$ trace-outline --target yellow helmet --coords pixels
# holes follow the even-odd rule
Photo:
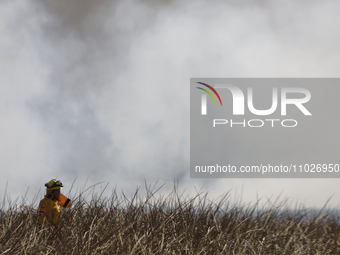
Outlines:
[[[51,190],[62,189],[63,187],[63,186],[61,182],[54,179],[52,179],[52,180],[45,184],[45,188],[46,186],[47,190]]]

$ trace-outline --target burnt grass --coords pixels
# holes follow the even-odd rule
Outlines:
[[[334,211],[303,209],[285,210],[283,202],[272,206],[264,205],[260,208],[259,203],[252,205],[239,205],[229,202],[229,196],[225,195],[217,201],[211,201],[207,198],[207,194],[200,194],[190,197],[178,193],[176,187],[173,191],[165,196],[157,196],[157,192],[147,191],[145,195],[139,196],[138,189],[133,196],[128,198],[123,194],[118,196],[115,190],[109,198],[93,195],[89,198],[82,194],[74,198],[71,206],[63,211],[61,222],[57,227],[45,227],[38,222],[37,217],[36,206],[20,203],[11,203],[0,210],[0,254],[281,254],[340,254],[340,234],[339,217]]]

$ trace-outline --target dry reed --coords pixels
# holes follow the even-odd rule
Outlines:
[[[140,197],[137,189],[133,197],[120,196],[114,191],[110,198],[92,195],[92,199],[88,199],[82,194],[74,199],[72,206],[63,212],[61,223],[56,227],[48,228],[39,224],[37,220],[36,208],[31,205],[12,203],[7,208],[0,211],[0,254],[196,254],[323,254],[340,254],[340,234],[339,219],[335,213],[323,211],[313,215],[310,211],[301,209],[293,211],[283,209],[284,202],[268,209],[260,208],[258,204],[252,206],[238,205],[232,205],[227,195],[222,198],[217,202],[210,201],[204,193],[191,198],[179,195],[176,188],[166,196],[156,196],[155,192],[147,191],[146,195]]]

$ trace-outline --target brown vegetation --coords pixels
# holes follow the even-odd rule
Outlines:
[[[339,219],[335,214],[320,212],[314,216],[307,210],[283,211],[283,204],[274,206],[270,209],[259,208],[258,204],[251,206],[242,206],[232,205],[228,201],[228,195],[216,202],[209,201],[206,195],[202,194],[189,198],[178,194],[175,190],[166,197],[157,196],[149,190],[144,197],[139,197],[138,192],[130,199],[123,196],[119,197],[115,191],[110,198],[97,197],[93,195],[91,199],[86,199],[83,194],[74,200],[72,206],[64,211],[61,222],[57,227],[49,228],[40,225],[37,220],[35,208],[31,205],[11,205],[6,209],[0,210],[0,254],[281,254],[340,254],[340,232]]]

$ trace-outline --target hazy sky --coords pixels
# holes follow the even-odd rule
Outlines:
[[[127,193],[146,182],[151,183],[167,183],[163,190],[171,188],[174,180],[178,180],[180,189],[190,192],[203,187],[213,198],[231,190],[241,196],[244,201],[255,201],[257,196],[265,198],[279,195],[303,203],[307,206],[321,207],[331,195],[335,194],[330,203],[336,207],[340,201],[338,186],[340,179],[284,179],[189,179],[189,83],[191,77],[338,77],[340,62],[340,24],[338,14],[340,2],[336,1],[228,1],[150,1],[59,0],[55,1],[31,0],[5,0],[0,3],[0,141],[0,198],[4,193],[7,181],[11,199],[23,195],[29,186],[29,196],[33,196],[52,178],[58,177],[68,188],[76,177],[76,186],[82,186],[89,176],[89,185],[101,181],[110,182],[110,189],[116,186]]]

